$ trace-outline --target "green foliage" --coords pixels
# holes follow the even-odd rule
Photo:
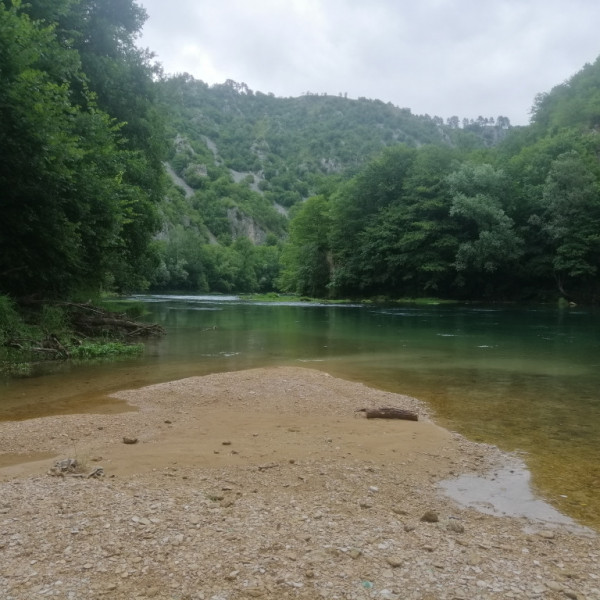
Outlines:
[[[142,354],[144,351],[144,344],[127,344],[120,342],[104,342],[100,343],[86,342],[78,346],[73,346],[69,347],[69,352],[72,359],[85,359],[112,358],[120,356],[133,356]]]
[[[522,254],[523,241],[514,230],[513,221],[503,209],[503,199],[509,194],[508,181],[502,171],[498,171],[488,164],[478,165],[464,164],[460,169],[449,176],[448,181],[453,199],[450,215],[462,219],[468,232],[467,239],[460,244],[456,257],[456,267],[458,271],[494,272],[498,270],[511,268]]]
[[[23,335],[24,325],[20,316],[16,309],[13,301],[8,296],[0,295],[0,347],[3,346],[12,339]]]
[[[283,250],[282,259],[283,268],[278,284],[282,290],[312,297],[323,297],[327,295],[327,287],[330,281],[331,261],[329,242],[330,223],[328,199],[323,196],[316,196],[307,200],[297,212],[291,223],[289,241]]]
[[[113,55],[113,65],[124,65],[125,58],[122,33],[128,26],[118,21],[121,16],[132,26],[139,21],[129,20],[128,6],[136,13],[134,2],[120,2],[111,22],[93,16],[96,10],[101,13],[107,8],[104,3],[60,2],[54,5],[39,0],[26,4],[0,4],[0,206],[3,216],[0,227],[0,291],[15,295],[40,294],[47,297],[68,295],[79,289],[99,289],[106,285],[142,284],[151,262],[147,253],[148,243],[157,224],[152,207],[160,188],[154,174],[148,179],[148,172],[160,173],[158,155],[149,164],[150,148],[136,144],[130,125],[118,125],[121,115],[108,101],[101,105],[99,75],[90,68],[98,52]],[[135,106],[139,119],[150,112]],[[113,77],[110,88],[122,98]],[[141,58],[127,55],[130,66]],[[124,137],[128,128],[132,137]],[[103,44],[92,41],[101,37]]]

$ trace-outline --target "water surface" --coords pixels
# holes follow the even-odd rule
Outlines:
[[[597,311],[580,309],[472,307],[464,306],[400,307],[257,303],[241,301],[235,297],[153,296],[145,298],[153,319],[166,327],[168,336],[148,342],[145,356],[116,362],[84,365],[46,365],[35,378],[2,382],[0,406],[0,418],[9,419],[70,412],[128,410],[126,405],[106,397],[112,391],[194,375],[272,365],[306,366],[383,389],[412,395],[429,402],[439,423],[476,440],[494,444],[506,450],[519,451],[532,472],[534,485],[555,507],[585,523],[600,526],[600,370],[600,316]]]

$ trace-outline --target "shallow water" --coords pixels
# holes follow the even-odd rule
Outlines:
[[[0,418],[18,418],[71,412],[128,410],[126,405],[107,398],[107,394],[120,389],[199,374],[281,364],[312,367],[376,387],[416,396],[432,404],[438,422],[473,439],[519,451],[532,472],[534,485],[555,507],[587,524],[600,525],[600,375],[600,314],[593,310],[540,308],[418,307],[326,306],[300,303],[284,304],[241,302],[236,297],[146,296],[151,318],[167,327],[168,336],[149,342],[144,357],[99,364],[43,366],[36,378],[6,381],[0,389]]]

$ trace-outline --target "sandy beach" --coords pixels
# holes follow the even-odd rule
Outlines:
[[[246,598],[433,599],[557,599],[600,600],[600,544],[596,532],[534,512],[529,517],[504,514],[484,497],[476,499],[481,510],[459,504],[439,485],[462,476],[494,478],[520,469],[518,460],[490,446],[474,443],[437,426],[419,400],[366,387],[316,370],[284,367],[194,377],[118,393],[123,410],[104,414],[65,415],[0,423],[0,599],[27,600],[32,598],[226,600]],[[418,412],[419,421],[366,419],[359,408],[396,407]],[[78,461],[77,472],[51,470],[55,462],[69,457]]]

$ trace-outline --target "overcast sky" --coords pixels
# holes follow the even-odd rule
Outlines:
[[[154,51],[168,74],[186,72],[212,85],[230,79],[247,84],[250,89],[286,97],[310,93],[347,94],[349,98],[368,97],[411,109],[414,114],[437,115],[446,118],[455,115],[468,118],[507,116],[514,125],[527,124],[535,95],[561,83],[600,55],[600,0],[138,0],[146,8],[149,17],[139,44]]]

